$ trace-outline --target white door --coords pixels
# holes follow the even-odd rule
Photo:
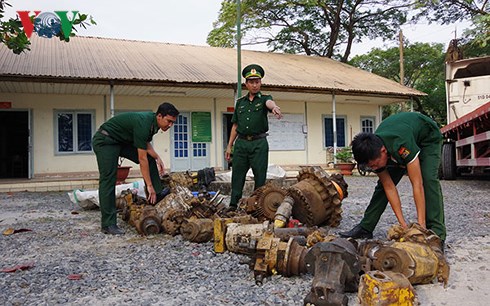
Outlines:
[[[172,152],[171,161],[171,171],[177,172],[190,170],[192,171],[196,171],[210,166],[210,151],[209,153],[210,143],[196,142],[192,142],[191,131],[191,120],[190,113],[180,113],[171,131]]]

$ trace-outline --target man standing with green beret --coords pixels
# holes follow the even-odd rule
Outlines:
[[[125,232],[117,226],[117,214],[115,200],[115,187],[117,176],[118,158],[124,157],[140,165],[140,171],[143,177],[148,193],[148,201],[152,204],[159,202],[166,194],[162,190],[163,186],[159,177],[164,174],[164,166],[163,162],[151,144],[152,138],[160,129],[165,132],[174,124],[179,113],[175,106],[169,103],[162,103],[158,108],[156,113],[150,112],[128,112],[115,116],[104,123],[95,134],[92,141],[97,160],[99,172],[99,199],[101,214],[102,233],[116,235],[121,235]]]
[[[422,227],[433,230],[441,239],[443,248],[446,237],[443,198],[438,175],[443,137],[436,123],[431,119],[419,113],[412,112],[395,114],[382,121],[374,133],[361,133],[355,136],[352,142],[352,149],[354,156],[360,167],[368,167],[378,174],[379,179],[369,204],[360,223],[348,232],[340,232],[341,237],[364,238],[372,238],[374,229],[389,202],[401,227],[408,227],[402,212],[400,199],[396,186],[405,174],[408,174],[412,187],[418,222]]]
[[[264,95],[260,92],[261,84],[261,80],[264,76],[265,72],[263,68],[256,64],[252,64],[245,67],[242,72],[242,76],[246,79],[245,84],[248,90],[248,94],[238,99],[235,105],[234,113],[231,122],[233,123],[225,155],[226,160],[230,161],[231,157],[231,151],[233,145],[232,188],[230,204],[229,210],[236,210],[238,202],[241,199],[247,171],[252,168],[255,184],[253,189],[257,189],[265,184],[268,164],[268,160],[269,146],[266,138],[268,129],[268,112],[273,113],[279,120],[283,117],[280,109],[272,99],[271,95]]]

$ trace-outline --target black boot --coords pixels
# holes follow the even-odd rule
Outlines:
[[[111,226],[103,227],[102,226],[102,230],[101,228],[102,233],[106,234],[117,235],[123,235],[126,233],[116,225],[109,225]]]
[[[340,237],[344,238],[348,238],[350,237],[354,239],[372,239],[373,237],[373,233],[363,228],[362,228],[360,224],[359,224],[349,231],[345,232],[339,232]]]

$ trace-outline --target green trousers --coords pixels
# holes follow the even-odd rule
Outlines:
[[[444,213],[443,197],[438,175],[438,169],[440,164],[441,154],[441,148],[442,142],[437,142],[433,144],[423,147],[418,157],[420,161],[426,205],[426,224],[427,228],[433,230],[442,240],[446,240],[446,231]],[[375,228],[381,216],[386,208],[388,201],[382,185],[378,180],[375,190],[361,222],[361,227],[372,232]],[[395,166],[392,167],[388,166],[387,169],[396,186],[406,173],[406,169]]]
[[[237,206],[239,200],[241,199],[244,185],[246,180],[246,174],[251,167],[254,175],[254,183],[255,181],[254,190],[264,185],[266,181],[269,148],[268,143],[266,138],[264,138],[250,141],[238,138],[235,142],[233,151],[232,170],[232,186],[230,206]]]
[[[117,212],[115,202],[115,186],[117,178],[117,170],[119,157],[124,157],[138,164],[139,162],[137,148],[127,144],[123,144],[119,143],[110,137],[104,135],[97,131],[92,140],[93,149],[96,155],[99,172],[99,191],[98,191],[101,214],[101,226],[104,227],[117,224]],[[159,193],[163,187],[159,175],[155,159],[148,155],[148,159],[151,179],[153,185],[156,192]]]

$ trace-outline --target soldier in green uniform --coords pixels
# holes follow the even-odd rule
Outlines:
[[[442,191],[438,177],[438,170],[440,163],[442,142],[443,138],[435,122],[429,118],[419,113],[400,113],[389,117],[382,122],[374,133],[361,133],[355,136],[352,142],[352,148],[354,156],[360,167],[366,167],[372,169],[379,177],[374,193],[360,223],[350,231],[340,233],[341,237],[364,238],[372,238],[372,233],[386,207],[389,202],[401,226],[408,227],[402,212],[400,199],[396,186],[404,174],[408,174],[413,190],[413,195],[417,213],[417,220],[420,225],[432,230],[444,241],[446,237],[446,232]]]
[[[229,140],[225,154],[225,158],[229,161],[231,157],[232,145],[233,147],[232,186],[230,205],[229,210],[236,210],[238,202],[241,199],[247,171],[252,168],[255,183],[254,188],[257,189],[265,184],[268,164],[268,160],[269,146],[266,138],[268,129],[268,112],[273,113],[279,120],[283,117],[280,109],[272,99],[271,95],[264,95],[260,92],[261,84],[261,80],[265,74],[264,70],[260,65],[252,64],[244,68],[241,75],[246,79],[245,84],[248,90],[248,94],[238,99],[236,103],[234,113],[232,119],[232,127]]]
[[[95,134],[92,141],[97,160],[99,172],[99,199],[101,214],[101,224],[103,233],[115,235],[121,235],[125,233],[117,225],[117,215],[115,201],[115,193],[116,175],[119,157],[124,157],[140,165],[140,170],[148,192],[148,201],[153,204],[162,199],[165,195],[162,191],[163,187],[159,176],[164,174],[164,166],[163,162],[151,144],[152,138],[159,130],[166,131],[174,124],[179,113],[175,106],[169,103],[163,103],[158,108],[157,112],[129,112],[115,116],[104,123]]]

